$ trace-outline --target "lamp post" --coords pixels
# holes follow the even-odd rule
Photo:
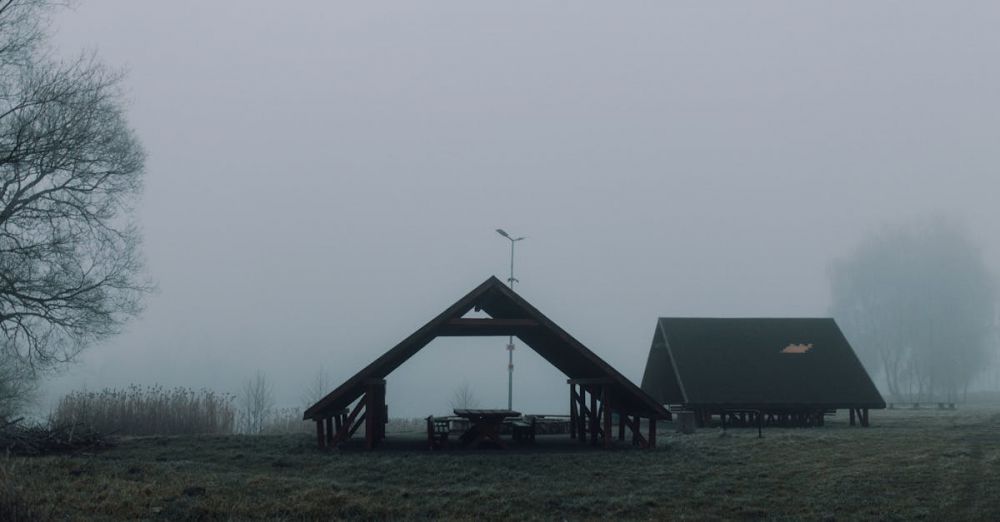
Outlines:
[[[496,229],[496,232],[510,241],[511,248],[510,261],[510,276],[508,280],[511,289],[514,289],[514,283],[519,281],[514,276],[514,249],[515,243],[526,238],[524,237],[518,237],[514,238],[502,229]],[[511,335],[508,342],[507,349],[509,354],[508,371],[508,410],[512,409],[512,390],[513,360],[513,350],[514,352],[513,336]]]

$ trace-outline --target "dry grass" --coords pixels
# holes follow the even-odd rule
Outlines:
[[[165,389],[159,386],[142,387],[133,385],[125,389],[105,389],[100,392],[73,392],[61,398],[50,420],[53,425],[84,424],[100,432],[133,435],[229,434],[233,432],[235,416],[232,396],[205,390],[196,391],[188,388]]]
[[[302,420],[302,410],[295,408],[280,408],[272,411],[264,421],[262,432],[265,435],[303,434],[315,435],[315,423],[311,420]],[[396,434],[426,434],[426,420],[419,418],[390,418],[386,426],[386,432],[391,435]],[[364,430],[360,429],[358,433],[363,434]]]
[[[441,518],[598,519],[951,520],[997,520],[1000,513],[1000,408],[968,408],[956,411],[921,410],[873,412],[871,429],[849,428],[843,415],[823,428],[766,430],[762,440],[751,430],[732,430],[724,436],[712,428],[687,436],[671,434],[665,424],[655,452],[625,447],[607,452],[570,445],[563,436],[545,436],[535,447],[506,451],[427,452],[398,442],[374,453],[350,450],[319,452],[310,436],[301,435],[252,437],[240,436],[157,437],[126,439],[114,450],[85,455],[13,459],[20,502],[27,506],[44,506],[51,518],[75,520],[153,519],[158,520],[271,520]]]

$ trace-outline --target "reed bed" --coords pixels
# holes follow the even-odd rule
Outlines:
[[[132,385],[123,389],[107,388],[99,392],[76,391],[64,396],[59,402],[50,419],[52,425],[64,425],[82,423],[99,432],[141,436],[146,435],[230,434],[234,431],[236,415],[233,396],[204,389],[196,390],[180,387],[168,389],[158,385],[148,386]]]

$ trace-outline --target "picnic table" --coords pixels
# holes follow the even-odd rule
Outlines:
[[[507,448],[499,436],[500,426],[506,418],[521,416],[520,412],[504,409],[454,409],[454,415],[470,420],[471,427],[458,438],[464,445],[477,444],[485,442],[491,442],[503,449]]]

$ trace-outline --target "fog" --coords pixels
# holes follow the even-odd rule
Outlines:
[[[999,189],[1000,4],[993,2],[729,3],[479,2],[147,2],[83,1],[52,19],[56,47],[69,56],[91,48],[109,65],[126,67],[130,119],[148,152],[146,185],[139,211],[148,269],[160,288],[123,334],[92,348],[46,387],[42,409],[70,389],[157,383],[234,391],[259,368],[275,383],[279,406],[300,406],[303,389],[321,366],[339,384],[491,275],[507,279],[510,245],[494,228],[529,237],[516,247],[517,292],[636,383],[640,381],[657,316],[829,316],[829,267],[868,235],[888,224],[939,213],[964,223],[994,268],[1000,258]],[[483,407],[506,406],[506,338],[437,340],[389,377],[388,402],[393,417],[446,413],[454,388],[468,380]],[[515,410],[559,413],[568,399],[564,377],[520,342],[515,353]]]

